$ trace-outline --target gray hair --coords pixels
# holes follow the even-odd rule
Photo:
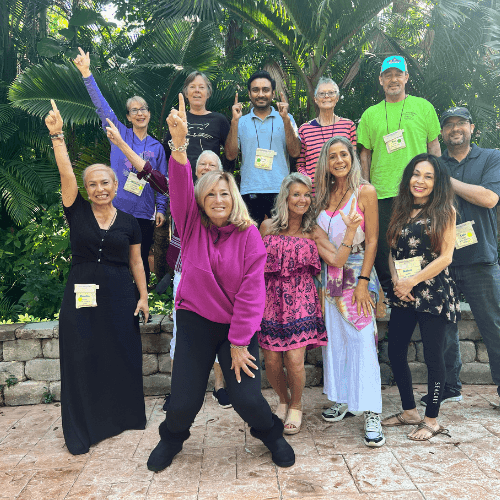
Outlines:
[[[321,77],[318,81],[317,85],[314,92],[314,97],[316,97],[318,92],[319,87],[320,85],[329,84],[333,85],[336,91],[337,95],[339,95],[339,88],[337,84],[333,79],[326,77]]]
[[[127,99],[126,104],[127,114],[129,114],[129,108],[130,106],[134,101],[138,103],[141,107],[145,107],[148,108],[147,101],[146,103],[145,99],[139,96],[134,96]]]
[[[204,150],[199,156],[196,162],[195,172],[199,171],[198,170],[198,166],[202,158],[202,157],[212,155],[210,156],[214,156],[217,160],[219,170],[223,170],[222,162],[221,161],[219,155],[218,155],[214,152],[210,150]]]
[[[209,98],[212,94],[213,88],[212,89],[212,84],[208,78],[204,73],[198,71],[194,71],[189,74],[184,82],[182,93],[187,99],[187,90],[189,85],[196,77],[201,76],[204,80],[207,86],[207,95]]]
[[[83,172],[82,173],[82,180],[85,187],[85,179],[88,172],[90,170],[94,168],[98,168],[106,170],[109,172],[113,180],[113,182],[117,182],[117,177],[115,172],[110,166],[103,164],[92,164],[85,168]]]
[[[283,179],[282,183],[273,208],[271,212],[271,217],[270,232],[273,234],[278,234],[288,228],[289,215],[288,200],[290,193],[290,186],[295,183],[299,183],[304,185],[312,192],[312,182],[310,178],[297,172],[293,172]],[[311,192],[311,203],[305,214],[303,215],[301,223],[302,233],[310,233],[314,228],[316,224],[316,220],[314,204],[314,200]]]

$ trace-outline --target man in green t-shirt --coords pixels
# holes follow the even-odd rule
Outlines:
[[[373,184],[377,191],[379,214],[379,235],[377,255],[375,261],[375,267],[384,291],[389,290],[391,278],[388,263],[389,250],[386,240],[386,234],[390,218],[393,199],[397,195],[403,170],[412,158],[419,154],[428,152],[439,157],[441,153],[438,137],[440,132],[440,124],[434,107],[425,99],[405,94],[405,87],[409,77],[405,59],[401,56],[390,56],[382,63],[379,81],[385,93],[385,100],[369,108],[363,113],[357,130],[358,142],[361,146],[360,158],[363,176]]]

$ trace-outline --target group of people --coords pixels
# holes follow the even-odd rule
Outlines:
[[[488,352],[493,380],[500,388],[500,278],[497,249],[496,205],[500,194],[500,152],[471,145],[472,118],[467,108],[455,107],[444,112],[440,120],[429,101],[406,94],[407,68],[403,56],[390,56],[382,63],[379,80],[386,99],[364,111],[358,126],[334,113],[340,91],[333,80],[320,78],[314,94],[319,116],[297,128],[283,95],[274,109],[276,83],[266,71],[256,71],[248,81],[248,95],[253,107],[244,117],[236,94],[231,121],[205,108],[213,86],[202,72],[189,74],[179,98],[179,109],[172,109],[168,118],[168,134],[163,146],[146,133],[150,116],[147,104],[137,95],[126,102],[131,129],[120,123],[102,96],[90,72],[88,54],[82,51],[75,60],[111,143],[111,166],[91,165],[83,174],[89,202],[81,196],[65,149],[61,118],[55,103],[46,120],[61,176],[63,206],[70,225],[73,265],[61,309],[60,336],[62,382],[61,395],[64,436],[70,453],[85,453],[96,441],[145,425],[137,314],[148,316],[146,283],[149,275],[143,251],[154,223],[163,224],[166,203],[170,200],[174,229],[168,257],[174,273],[175,329],[171,355],[176,361],[159,442],[149,457],[148,468],[157,472],[167,467],[189,437],[189,428],[201,407],[212,365],[217,361],[215,397],[223,407],[231,406],[250,425],[251,433],[270,449],[274,463],[285,468],[295,463],[294,451],[282,435],[301,432],[305,350],[322,346],[325,392],[332,405],[321,414],[327,422],[339,421],[349,414],[364,415],[364,444],[378,448],[385,443],[383,426],[415,425],[407,437],[420,442],[446,431],[437,420],[441,403],[460,400],[460,357],[457,322],[460,318],[459,293],[463,293],[470,304]],[[383,309],[384,298],[392,308],[388,336],[391,367],[400,392],[403,411],[383,420],[380,371],[377,354],[376,311]],[[428,394],[422,398],[426,414],[422,420],[416,408],[407,352],[415,324],[419,323],[428,371]],[[261,392],[259,346],[263,351],[267,378],[280,400],[273,412]],[[241,188],[223,166],[235,159],[241,151]],[[289,157],[297,158],[297,172],[290,173]],[[442,155],[438,139],[440,132],[447,149]],[[109,380],[105,392],[96,380]],[[126,387],[127,398],[118,388]]]

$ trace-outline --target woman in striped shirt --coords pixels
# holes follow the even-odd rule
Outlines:
[[[299,133],[302,144],[301,152],[297,162],[297,171],[312,179],[314,193],[314,179],[317,161],[322,147],[325,142],[334,136],[343,136],[350,140],[354,147],[356,144],[356,130],[355,125],[351,120],[340,117],[335,114],[335,107],[339,99],[339,89],[336,83],[332,79],[323,77],[319,79],[315,92],[315,102],[319,109],[319,116],[312,120],[303,124],[299,129]]]

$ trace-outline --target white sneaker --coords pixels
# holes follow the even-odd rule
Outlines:
[[[322,412],[322,417],[325,421],[330,422],[334,422],[342,420],[348,411],[348,405],[344,403],[336,403],[328,409]]]
[[[382,430],[381,421],[379,414],[369,411],[364,412],[365,424],[365,429],[364,444],[370,447],[380,447],[384,445],[386,441]]]

